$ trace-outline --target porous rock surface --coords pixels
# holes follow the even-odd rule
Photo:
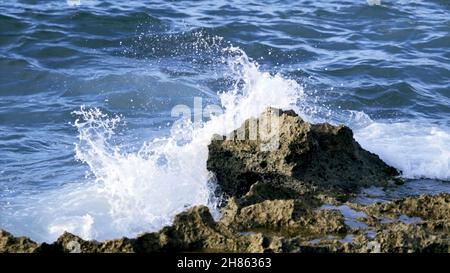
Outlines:
[[[313,124],[305,121],[293,111],[285,111],[269,107],[259,118],[252,118],[248,120],[239,128],[232,132],[228,136],[216,137],[209,146],[209,156],[206,167],[215,174],[218,182],[218,193],[228,196],[235,196],[239,197],[245,194],[255,182],[261,182],[275,185],[301,195],[312,192],[325,192],[330,195],[347,195],[362,187],[373,186],[383,186],[394,179],[399,174],[397,170],[383,162],[378,156],[363,149],[354,139],[351,129],[345,126],[334,126],[327,123]]]

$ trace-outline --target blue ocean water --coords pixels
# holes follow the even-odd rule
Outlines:
[[[410,0],[381,0],[381,5],[369,5],[366,0],[319,1],[187,1],[1,0],[0,5],[0,227],[39,241],[50,241],[66,230],[87,238],[106,239],[158,229],[171,221],[173,215],[194,204],[215,205],[210,193],[214,183],[206,170],[207,144],[213,133],[229,131],[267,106],[296,109],[307,121],[342,123],[354,129],[355,137],[363,147],[380,155],[385,161],[401,170],[409,182],[396,195],[431,193],[450,190],[450,2],[445,0],[416,1]],[[180,104],[192,109],[196,105],[219,105],[224,112],[212,119],[206,116],[201,126],[180,122],[174,111]]]

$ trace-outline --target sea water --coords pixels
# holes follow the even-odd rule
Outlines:
[[[301,1],[151,1],[54,1],[1,1],[0,6],[0,227],[18,235],[26,235],[37,241],[53,241],[66,230],[87,239],[109,239],[157,230],[171,222],[176,214],[194,205],[207,205],[217,218],[214,177],[206,170],[207,146],[213,134],[224,134],[240,126],[245,119],[256,116],[268,106],[295,110],[307,121],[349,125],[361,145],[401,171],[407,182],[394,196],[450,191],[450,22],[448,1]],[[192,118],[180,115],[179,109],[185,109]]]

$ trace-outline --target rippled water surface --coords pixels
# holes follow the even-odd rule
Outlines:
[[[363,146],[403,172],[409,182],[399,190],[399,196],[450,190],[450,2],[445,0],[382,0],[380,5],[369,5],[366,0],[340,1],[102,1],[79,0],[59,1],[1,0],[0,5],[0,227],[43,241],[51,241],[66,229],[87,238],[104,239],[158,229],[171,221],[173,215],[194,204],[207,204],[214,208],[214,201],[210,195],[210,175],[206,170],[207,144],[212,134],[231,130],[247,118],[256,115],[267,106],[296,109],[306,120],[346,124],[354,129],[355,137]],[[194,97],[204,106],[211,104],[220,105],[225,112],[211,119],[207,118],[201,128],[175,122],[180,118],[171,114],[173,107],[181,104],[194,108]]]

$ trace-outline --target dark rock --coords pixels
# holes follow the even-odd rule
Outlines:
[[[242,196],[249,191],[251,185],[257,182],[276,184],[300,195],[310,191],[321,192],[327,192],[333,195],[340,195],[355,192],[362,187],[371,186],[383,186],[399,174],[396,169],[387,165],[376,155],[365,150],[354,140],[352,130],[345,126],[334,126],[326,123],[322,124],[311,124],[302,120],[299,116],[292,111],[284,111],[272,108],[268,108],[259,118],[247,120],[242,126],[226,137],[215,137],[209,146],[209,153],[207,168],[216,175],[218,186],[218,193],[228,196]],[[264,130],[260,129],[252,133],[253,128],[268,127]]]
[[[102,243],[97,246],[97,252],[104,253],[131,253],[136,252],[135,249],[135,239],[131,239],[127,238],[123,238],[114,240],[110,240],[102,242]]]
[[[7,231],[3,230],[0,229],[0,253],[29,253],[33,252],[38,248],[38,244],[26,237],[15,237]]]
[[[97,242],[93,241],[86,241],[79,237],[70,233],[66,232],[64,234],[60,236],[54,244],[56,245],[54,246],[59,246],[62,251],[65,252],[72,253],[91,252],[97,252],[97,249],[99,244]]]

